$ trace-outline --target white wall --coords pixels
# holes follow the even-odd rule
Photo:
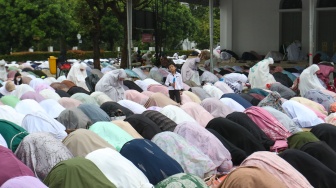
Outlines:
[[[252,50],[262,55],[266,55],[270,51],[279,51],[279,9],[280,0],[252,0],[233,0],[233,31],[232,50],[240,56],[243,52]]]
[[[220,27],[220,43],[221,49],[227,49],[232,50],[232,29],[233,31],[232,25],[233,17],[232,19],[233,14],[232,12],[233,0],[221,0],[220,3],[220,22],[221,20]]]

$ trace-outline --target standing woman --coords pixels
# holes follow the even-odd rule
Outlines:
[[[14,84],[16,85],[20,85],[24,82],[22,82],[22,77],[20,73],[18,72],[17,72],[14,77]]]
[[[105,74],[98,82],[95,87],[95,91],[99,91],[104,93],[110,97],[113,101],[117,102],[117,101],[125,99],[125,95],[124,93],[125,91],[123,87],[123,81],[127,76],[125,71],[123,70],[125,69],[116,69],[118,70],[113,70]]]

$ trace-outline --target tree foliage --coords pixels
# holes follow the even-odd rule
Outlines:
[[[69,48],[78,44],[77,33],[81,34],[83,40],[82,49],[94,51],[95,68],[99,68],[99,59],[101,49],[115,51],[117,46],[122,46],[122,62],[121,67],[125,68],[127,64],[127,29],[126,0],[6,0],[0,2],[0,7],[2,11],[0,13],[0,54],[9,54],[12,47],[13,52],[18,51],[26,51],[29,47],[34,46],[36,50],[41,44],[50,45],[55,45],[59,44],[61,50]],[[165,51],[180,49],[181,42],[185,39],[193,40],[197,42],[199,48],[208,48],[209,44],[209,39],[208,8],[190,4],[190,8],[181,4],[175,0],[133,0],[133,9],[155,11],[155,1],[159,6],[157,18],[161,29],[159,33]],[[154,44],[142,44],[140,36],[145,31],[133,29],[134,38],[136,44],[143,47],[154,46]],[[219,39],[219,11],[216,9],[214,22],[215,26],[214,40],[215,44]],[[39,50],[46,50],[44,47]]]
[[[191,36],[190,40],[192,41],[196,41],[197,45],[197,48],[202,49],[208,49],[210,45],[209,38],[210,38],[209,29],[210,28],[209,23],[209,7],[205,7],[197,5],[190,5],[190,9],[192,14],[197,20],[197,30],[196,34]],[[213,41],[215,45],[220,39],[220,16],[219,9],[215,8],[213,13],[214,15],[214,19],[213,17],[214,22],[214,26]]]
[[[174,0],[170,1],[169,1],[163,6],[166,6],[165,9],[163,21],[163,46],[167,49],[176,49],[176,47],[180,47],[180,45],[179,45],[183,40],[196,34],[197,28],[197,21],[192,15],[190,9],[186,6],[181,4]],[[162,14],[161,11],[158,13]]]
[[[8,53],[10,48],[14,50],[22,50],[32,46],[37,42],[44,39],[64,39],[73,28],[75,28],[76,23],[71,18],[70,13],[72,9],[71,2],[66,0],[8,0],[4,1],[0,1],[0,7],[2,11],[0,14],[0,26],[2,33],[0,44],[0,53]]]

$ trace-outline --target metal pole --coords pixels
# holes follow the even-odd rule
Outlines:
[[[132,45],[132,0],[127,0],[127,6],[126,4],[127,12],[127,43],[127,50],[128,64],[128,68],[132,69],[132,64],[131,55],[132,49],[131,51]]]
[[[210,26],[209,30],[210,40],[210,70],[213,74],[214,71],[213,58],[213,24],[214,26],[213,21],[213,0],[209,0],[209,20]]]
[[[314,12],[315,4],[315,0],[310,0],[309,5],[309,65],[312,65],[313,61],[314,42]]]

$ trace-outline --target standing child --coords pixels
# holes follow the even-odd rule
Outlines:
[[[166,80],[165,85],[168,86],[169,94],[170,98],[180,104],[181,104],[181,98],[183,87],[182,77],[180,73],[176,72],[176,67],[175,63],[170,63],[168,67],[170,72],[167,77]]]

